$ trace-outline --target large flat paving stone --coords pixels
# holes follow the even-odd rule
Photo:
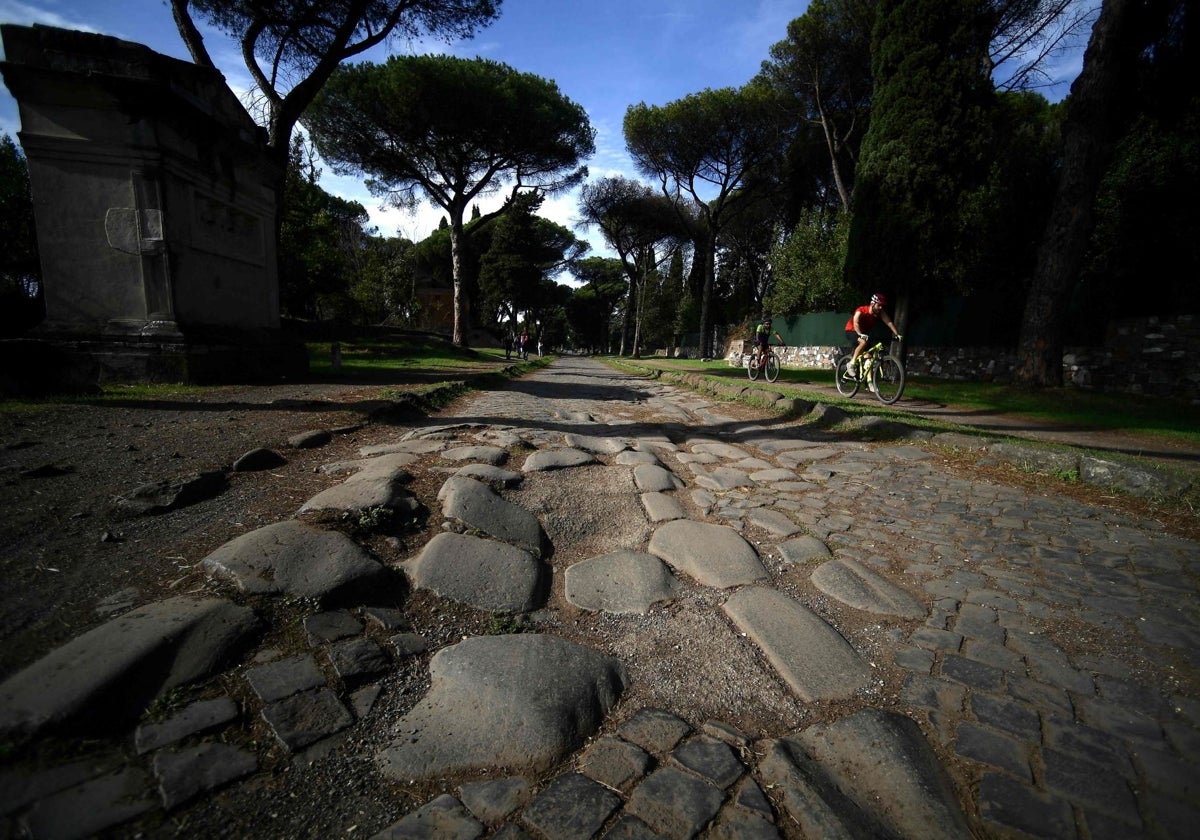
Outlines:
[[[237,537],[214,550],[201,563],[209,574],[233,583],[241,592],[252,595],[278,595],[328,601],[370,591],[381,585],[388,575],[388,571],[363,548],[341,532],[321,529],[296,520],[287,520],[260,528]]]
[[[915,721],[903,715],[867,708],[835,722],[815,725],[775,742],[759,769],[764,780],[781,792],[785,808],[801,827],[804,836],[837,837],[959,838],[972,836],[952,783]]]
[[[653,523],[685,518],[686,514],[681,504],[674,496],[661,492],[649,492],[641,494],[641,500],[647,516]]]
[[[115,718],[139,714],[161,691],[209,676],[226,663],[261,629],[261,623],[252,610],[222,599],[202,599],[181,596],[137,608],[70,641],[0,684],[0,730],[7,738],[31,735],[46,725],[77,719],[86,713],[89,722],[101,727]]]
[[[393,467],[378,463],[367,463],[362,469],[354,473],[342,482],[315,495],[301,506],[299,514],[321,511],[354,512],[383,507],[404,514],[415,514],[421,511],[421,505],[404,485],[411,481],[412,475],[401,467]]]
[[[706,824],[716,815],[724,798],[724,792],[715,785],[670,766],[664,766],[655,771],[635,789],[629,800],[626,811],[648,825],[652,830],[664,837],[685,839],[695,837]]]
[[[686,485],[680,478],[662,466],[651,464],[640,464],[634,467],[634,480],[639,490],[643,492],[662,492],[683,489]]]
[[[597,463],[597,459],[590,453],[583,450],[572,448],[550,450],[546,449],[537,451],[528,456],[522,466],[522,471],[527,473],[572,468]]]
[[[487,485],[468,477],[455,475],[445,480],[438,494],[444,516],[525,550],[537,557],[541,557],[544,538],[540,523],[534,514],[498,495]]]
[[[609,437],[600,437],[571,433],[567,433],[564,437],[564,442],[568,447],[598,454],[615,455],[630,448],[629,443],[621,439]]]
[[[474,840],[484,835],[485,827],[464,806],[459,800],[449,794],[443,794],[374,835],[370,840]]]
[[[524,478],[522,474],[488,464],[468,464],[455,470],[454,475],[472,478],[482,482],[497,490],[508,487],[512,487],[520,485]]]
[[[314,690],[294,694],[264,708],[260,714],[281,744],[289,750],[294,752],[348,727],[354,722],[353,716],[340,700],[335,692],[325,686]]]
[[[85,838],[97,836],[106,829],[120,824],[156,808],[160,804],[153,794],[146,773],[138,767],[126,767],[114,772],[104,774],[38,801],[21,820],[25,836],[36,838]]]
[[[546,589],[542,564],[527,551],[509,544],[468,535],[441,533],[434,537],[417,557],[401,564],[415,586],[435,592],[441,596],[486,610],[521,613],[535,609],[544,599]]]
[[[810,702],[848,698],[871,681],[871,668],[835,629],[814,613],[787,595],[764,587],[748,587],[730,595],[723,608],[736,625],[762,650],[774,668],[800,698]]]
[[[878,614],[894,615],[906,618],[923,618],[926,614],[926,609],[917,599],[876,572],[849,558],[841,558],[824,562],[811,575],[812,582],[823,592],[851,607]]]
[[[485,445],[467,445],[444,450],[439,454],[441,458],[452,461],[469,461],[497,466],[506,462],[508,458],[508,452],[501,447]]]
[[[720,458],[737,461],[744,459],[749,455],[747,450],[731,444],[719,442],[697,442],[692,447],[692,452],[710,454]]]
[[[768,573],[752,546],[733,529],[725,526],[688,520],[674,520],[659,527],[652,536],[648,548],[650,553],[660,557],[676,569],[685,573],[704,585],[722,589],[747,584],[766,579]]]
[[[647,613],[653,605],[674,598],[677,582],[664,563],[653,555],[632,551],[617,551],[578,562],[565,571],[564,595],[569,602],[583,609],[594,611],[641,614]]]
[[[255,755],[232,745],[217,742],[201,744],[171,751],[160,751],[154,757],[152,765],[165,808],[172,809],[196,797],[237,780],[257,771],[258,763]]]
[[[396,724],[397,739],[377,757],[383,773],[398,780],[426,779],[481,768],[540,771],[555,765],[593,734],[624,691],[628,679],[624,667],[616,658],[554,636],[521,634],[471,638],[438,652],[430,662],[431,685],[428,694]]]

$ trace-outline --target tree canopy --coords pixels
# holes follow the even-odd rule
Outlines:
[[[697,208],[701,221],[697,251],[704,257],[700,321],[701,353],[711,355],[712,345],[710,306],[715,272],[716,241],[728,214],[737,210],[730,200],[736,190],[744,185],[751,174],[782,154],[784,122],[775,92],[766,84],[752,83],[740,88],[707,89],[662,106],[634,105],[625,111],[624,130],[627,147],[641,173],[658,181],[665,196],[684,196]]]
[[[553,82],[490,60],[428,55],[393,57],[383,64],[362,63],[338,69],[304,119],[322,157],[340,174],[367,174],[369,190],[398,206],[411,207],[422,197],[447,211],[450,226],[455,298],[453,343],[463,346],[469,322],[469,308],[461,272],[463,219],[469,204],[479,197],[509,184],[512,197],[527,189],[546,195],[572,187],[587,176],[582,162],[594,152],[594,132],[582,107],[565,97]]]
[[[900,298],[918,291],[930,298],[966,287],[972,263],[968,255],[985,220],[982,192],[986,189],[991,151],[994,92],[987,70],[990,32],[975,12],[979,0],[880,0],[875,31],[872,65],[875,82],[871,120],[857,170],[856,197],[848,247],[847,280],[863,293],[885,288]]]
[[[216,67],[191,14],[195,13],[240,42],[243,60],[262,97],[263,122],[267,129],[269,144],[283,160],[287,155],[294,126],[338,65],[393,37],[468,38],[498,17],[502,0],[254,0],[170,0],[176,25],[195,63],[203,66]]]
[[[44,317],[39,259],[27,162],[18,145],[6,134],[0,134],[0,242],[5,243],[0,254],[0,335],[13,335],[35,325]]]

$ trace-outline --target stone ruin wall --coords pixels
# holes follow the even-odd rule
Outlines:
[[[1105,392],[1183,397],[1193,401],[1200,401],[1200,321],[1191,314],[1168,318],[1148,317],[1121,320],[1110,324],[1104,347],[1066,348],[1063,357],[1064,381],[1077,387]],[[968,348],[908,347],[905,362],[909,374],[970,381],[1010,382],[1016,365],[1016,354],[1013,348],[979,347]],[[781,359],[785,367],[816,368],[832,366],[844,348],[837,346],[789,347],[782,350]],[[730,341],[725,357],[731,365],[740,366],[751,345],[749,340]]]

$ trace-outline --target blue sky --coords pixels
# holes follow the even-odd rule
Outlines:
[[[772,44],[785,38],[787,23],[804,12],[808,0],[602,0],[593,3],[570,0],[503,0],[500,19],[471,40],[448,45],[441,43],[396,43],[363,56],[374,61],[384,60],[389,52],[446,52],[467,57],[482,56],[555,81],[563,94],[584,107],[597,133],[595,156],[588,161],[591,179],[617,174],[637,177],[625,149],[621,128],[626,108],[640,102],[658,106],[703,89],[743,85],[758,71]],[[45,24],[102,33],[144,44],[166,55],[188,60],[166,0],[0,0],[0,23]],[[331,193],[361,202],[382,234],[421,239],[435,227],[443,212],[425,205],[414,215],[381,207],[356,178],[335,177],[326,168],[321,185]],[[209,51],[235,92],[245,92],[250,82],[236,45],[216,31],[204,30]],[[544,203],[541,214],[573,229],[578,218],[573,193]],[[19,124],[16,103],[0,85],[0,131],[15,137]],[[1046,94],[1060,99],[1078,70],[1078,54],[1056,71],[1064,81],[1060,92]],[[580,231],[599,253],[608,253],[595,233]],[[480,209],[492,209],[485,199]]]

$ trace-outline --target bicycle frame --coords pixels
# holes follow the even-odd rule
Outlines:
[[[847,354],[840,359],[835,367],[835,384],[838,390],[843,396],[852,397],[856,395],[863,382],[867,382],[869,389],[882,402],[887,405],[895,403],[903,393],[906,376],[903,365],[899,359],[888,352],[883,341],[879,341],[862,352],[857,359],[859,374],[855,376],[847,376],[851,354]]]

